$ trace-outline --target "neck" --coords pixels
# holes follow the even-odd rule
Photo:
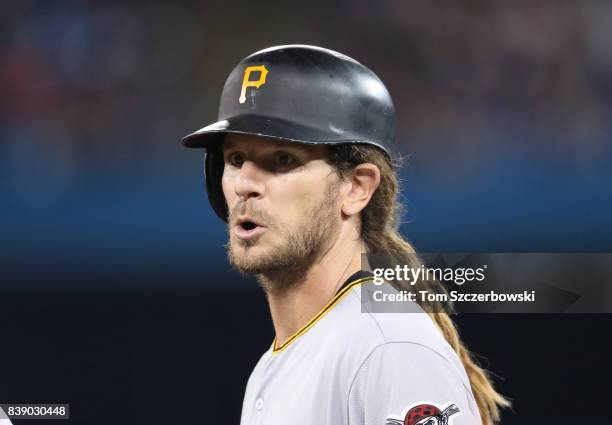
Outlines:
[[[366,251],[365,245],[361,239],[357,237],[351,238],[338,238],[321,259],[311,266],[298,284],[283,292],[268,292],[267,296],[277,340],[277,345],[283,344],[289,337],[300,329],[326,305],[334,296],[345,281],[353,274],[361,269],[361,253]]]

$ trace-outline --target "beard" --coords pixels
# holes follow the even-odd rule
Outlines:
[[[340,224],[337,218],[338,211],[337,204],[337,184],[329,184],[320,203],[314,202],[311,209],[305,212],[302,219],[296,227],[290,228],[274,220],[264,212],[250,210],[244,203],[240,203],[232,210],[228,223],[234,223],[237,215],[245,213],[262,222],[266,227],[276,232],[280,236],[281,244],[270,246],[268,252],[255,256],[246,253],[236,254],[234,244],[239,244],[247,248],[257,244],[258,239],[245,241],[241,240],[232,241],[231,235],[226,247],[229,261],[232,267],[243,274],[256,275],[261,286],[269,294],[278,295],[286,292],[296,287],[305,280],[308,271],[315,264],[328,252],[337,236]],[[227,230],[231,233],[231,225]]]

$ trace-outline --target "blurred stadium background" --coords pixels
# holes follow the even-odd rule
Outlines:
[[[230,272],[224,257],[225,230],[208,205],[204,190],[202,152],[181,148],[180,137],[215,120],[218,99],[227,74],[242,57],[266,46],[294,43],[319,45],[346,53],[372,69],[387,83],[399,115],[398,142],[408,161],[402,172],[404,201],[407,207],[402,230],[421,252],[539,252],[612,252],[612,1],[380,1],[353,0],[292,2],[242,0],[150,2],[104,1],[25,1],[4,3],[0,11],[0,89],[4,97],[0,107],[0,269],[0,402],[70,402],[74,423],[162,424],[237,423],[245,379],[261,352],[271,343],[272,333],[264,298],[254,283]],[[515,414],[507,413],[504,424],[575,423],[565,408],[580,409],[591,423],[611,423],[610,415],[595,409],[608,401],[611,349],[591,342],[610,332],[609,316],[459,317],[465,339],[503,378],[499,387],[515,400]]]

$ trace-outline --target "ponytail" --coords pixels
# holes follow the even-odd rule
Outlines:
[[[340,176],[344,177],[357,165],[363,163],[372,163],[380,169],[381,177],[380,185],[361,214],[361,235],[370,253],[383,253],[390,256],[392,261],[397,264],[405,264],[413,268],[419,267],[421,263],[412,245],[404,239],[398,231],[401,206],[397,200],[399,183],[389,157],[378,148],[363,145],[347,144],[330,147],[330,157]],[[460,359],[467,373],[473,394],[479,409],[483,425],[492,425],[500,421],[500,408],[510,407],[510,402],[495,390],[488,372],[476,363],[471,352],[461,340],[456,326],[441,304],[431,303],[426,306],[422,305]],[[416,284],[422,289],[433,289],[439,291],[446,291],[440,283],[421,281]],[[400,289],[418,290],[418,287]]]

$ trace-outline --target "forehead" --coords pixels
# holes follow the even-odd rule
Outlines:
[[[229,133],[224,136],[222,147],[224,149],[250,149],[265,150],[286,149],[305,152],[306,153],[315,153],[319,154],[328,152],[326,146],[322,145],[312,145],[293,142],[277,139],[268,138],[260,136]]]

